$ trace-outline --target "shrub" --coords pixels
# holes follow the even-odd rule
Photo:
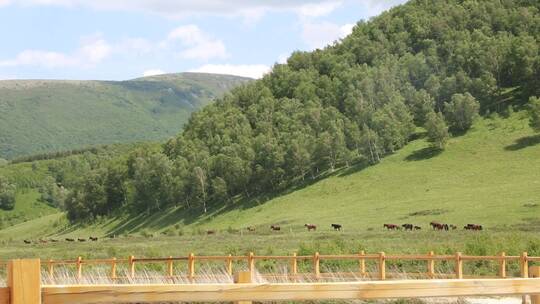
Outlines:
[[[529,114],[530,112],[529,124],[533,130],[537,131],[535,132],[540,132],[540,98],[536,97],[530,97],[529,102]]]
[[[451,129],[460,132],[464,132],[470,129],[475,119],[478,115],[480,107],[479,103],[469,92],[464,94],[454,94],[451,99],[451,103],[445,103],[445,115],[447,122]]]
[[[9,181],[5,178],[1,176],[0,177],[0,209],[6,210],[10,210],[14,209],[15,203],[15,198],[16,186],[13,184],[9,183]]]
[[[444,149],[448,140],[449,136],[448,132],[448,128],[445,122],[441,113],[430,112],[426,117],[426,121],[425,126],[428,134],[428,138],[429,142],[431,142],[433,146],[440,149]]]

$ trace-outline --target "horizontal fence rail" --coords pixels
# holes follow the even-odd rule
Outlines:
[[[540,293],[540,279],[474,279],[472,280],[435,280],[337,283],[296,283],[256,284],[206,284],[184,285],[131,285],[85,286],[43,286],[43,303],[47,304],[124,303],[132,303],[143,300],[149,302],[213,302],[236,301],[263,301],[308,300],[357,299],[361,300],[395,298],[412,298],[445,297],[511,295]]]

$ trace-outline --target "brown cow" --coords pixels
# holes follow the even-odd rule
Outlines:
[[[281,229],[282,228],[278,225],[271,225],[270,228],[272,231],[280,231]]]
[[[398,225],[394,224],[384,224],[383,227],[389,230],[398,230],[401,228]]]
[[[305,224],[304,226],[309,230],[307,231],[316,230],[317,228],[317,226],[313,224]]]

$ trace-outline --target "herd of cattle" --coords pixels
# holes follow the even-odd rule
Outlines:
[[[382,226],[388,230],[403,230],[407,231],[420,230],[423,229],[419,226],[408,223],[400,225],[396,224],[385,224]],[[441,223],[433,221],[429,223],[433,230],[443,231],[456,230],[458,227],[452,224]],[[24,244],[39,244],[56,243],[60,241],[57,239],[40,239],[36,241],[28,240],[24,240]],[[94,242],[98,241],[98,237],[89,237],[88,239],[82,238],[65,238],[65,242],[83,242],[90,241]],[[464,230],[480,231],[483,230],[482,225],[474,224],[468,224],[463,227]],[[317,225],[313,224],[305,224],[304,227],[309,231],[317,231]],[[343,227],[341,224],[331,224],[329,227],[335,231],[341,231]],[[281,231],[281,227],[278,225],[271,225],[270,228],[271,231]],[[211,235],[216,234],[216,230],[207,230],[206,234]],[[256,231],[256,227],[250,226],[246,229],[251,232]]]
[[[26,239],[24,241],[25,244],[39,244],[56,243],[60,241],[61,240],[55,239],[41,239],[34,241]],[[78,239],[72,238],[65,238],[64,240],[67,242],[76,242],[76,241],[80,242],[84,242],[89,241],[96,242],[98,241],[98,237],[92,237],[92,236],[87,239],[83,238],[76,238]]]
[[[384,224],[383,227],[389,230],[421,230],[422,228],[418,226],[411,224],[395,225],[397,224]],[[459,228],[455,225],[451,224],[441,223],[433,221],[434,222],[430,222],[430,225],[433,230],[443,231],[455,230]],[[482,225],[474,224],[468,224],[463,227],[464,230],[482,231],[483,229]]]
[[[406,231],[421,230],[422,228],[413,224],[407,223],[402,225],[394,224],[383,224],[383,227],[389,230],[404,230]],[[459,228],[456,225],[437,222],[433,221],[429,223],[433,230],[444,231],[455,230]],[[463,227],[464,230],[482,231],[483,229],[482,225],[474,224],[468,224]],[[309,231],[313,231],[317,230],[317,225],[313,224],[305,224],[304,227]],[[336,231],[341,231],[343,227],[341,224],[331,224],[330,228]],[[282,228],[278,225],[271,225],[270,228],[271,231],[280,231]],[[246,229],[249,231],[255,231],[255,227],[251,226]],[[213,230],[212,233],[216,233]]]

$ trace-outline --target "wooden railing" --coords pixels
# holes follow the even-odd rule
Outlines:
[[[52,285],[41,285],[41,269],[40,260],[11,260],[8,265],[8,288],[0,288],[0,304],[51,304],[122,303],[153,302],[204,302],[305,300],[367,299],[403,298],[448,297],[505,295],[521,295],[530,294],[532,304],[540,304],[540,267],[531,267],[531,272],[536,278],[423,280],[377,281],[326,283],[288,283],[266,284],[252,283],[252,272],[237,273],[234,284],[147,284],[73,285],[64,286]]]
[[[452,278],[460,279],[473,277],[464,273],[464,262],[473,261],[490,261],[498,263],[498,272],[496,278],[507,278],[508,262],[519,262],[519,277],[528,278],[529,263],[540,262],[540,257],[531,257],[525,252],[517,256],[508,256],[503,252],[498,255],[488,256],[479,256],[465,255],[459,252],[452,255],[437,255],[432,252],[425,254],[404,255],[398,254],[386,254],[382,252],[374,254],[366,254],[363,250],[357,254],[341,255],[322,255],[317,252],[312,255],[288,255],[277,256],[263,255],[257,256],[252,253],[236,256],[197,256],[192,253],[187,256],[178,257],[150,258],[139,258],[132,256],[122,259],[113,258],[109,259],[84,259],[80,257],[72,260],[42,260],[41,265],[46,268],[50,277],[54,278],[55,267],[61,265],[75,267],[75,274],[77,279],[81,279],[84,274],[84,266],[97,265],[110,267],[108,279],[119,279],[117,269],[120,264],[127,266],[127,276],[131,278],[137,277],[136,270],[136,265],[162,263],[166,266],[166,272],[162,275],[169,277],[179,276],[174,267],[176,262],[185,262],[187,266],[187,271],[181,275],[191,280],[196,277],[196,262],[222,262],[228,275],[233,276],[233,262],[245,262],[250,273],[255,271],[257,261],[267,260],[282,261],[288,262],[288,276],[303,275],[310,275],[316,278],[326,277],[321,271],[321,261],[339,260],[344,261],[353,261],[358,263],[358,271],[354,273],[360,276],[381,280],[385,280],[394,276],[393,274],[387,274],[387,261],[425,261],[425,272],[410,274],[412,276],[422,276],[426,278]],[[454,268],[452,273],[436,273],[435,268],[437,262],[453,262]],[[299,273],[297,264],[301,261],[310,261],[312,265],[310,273]],[[373,261],[376,265],[377,271],[368,273],[366,266],[366,261]],[[0,261],[0,266],[6,265],[6,261]],[[398,277],[403,277],[404,273],[399,273]]]

